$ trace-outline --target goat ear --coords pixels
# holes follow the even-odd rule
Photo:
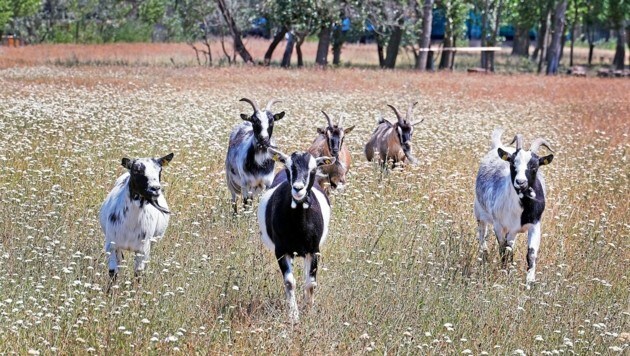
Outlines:
[[[285,116],[285,112],[284,111],[273,115],[274,121],[277,121],[281,119]]]
[[[251,123],[251,119],[250,116],[249,116],[245,114],[240,114],[241,119],[245,121],[250,121]]]
[[[121,165],[127,169],[131,169],[131,168],[133,164],[133,160],[130,159],[125,157],[126,158],[122,158]]]
[[[497,151],[500,158],[505,161],[509,161],[511,157],[511,155],[507,152],[502,149],[503,148],[498,148]]]
[[[159,164],[163,167],[168,165],[173,158],[175,154],[171,153],[157,160]]]
[[[549,164],[552,162],[554,156],[552,155],[554,154],[552,154],[542,157],[539,158],[539,166],[541,166]]]
[[[281,152],[272,148],[268,148],[267,151],[267,152],[271,154],[274,161],[278,161],[284,164],[286,163],[288,156]]]
[[[335,163],[336,159],[333,157],[329,157],[324,156],[316,158],[316,162],[318,167],[324,165],[329,165]]]
[[[317,129],[317,133],[320,134],[324,135],[326,134],[326,130],[319,127]]]
[[[347,128],[344,129],[344,135],[346,135],[350,133],[355,127],[355,125],[354,125],[352,126],[351,126]]]

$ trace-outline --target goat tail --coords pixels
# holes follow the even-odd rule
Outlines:
[[[503,146],[501,139],[501,137],[505,130],[502,128],[495,128],[492,133],[491,136],[491,148],[494,149]]]

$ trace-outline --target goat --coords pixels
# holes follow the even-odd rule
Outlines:
[[[274,123],[284,117],[285,112],[274,114],[270,111],[273,104],[279,101],[275,99],[270,100],[264,110],[260,110],[255,102],[245,97],[239,100],[249,103],[255,112],[251,115],[241,114],[241,119],[245,121],[234,128],[230,135],[225,167],[227,185],[232,197],[232,202],[235,214],[237,212],[236,199],[238,195],[242,195],[244,207],[250,202],[254,195],[258,194],[271,185],[274,175],[275,162],[267,151],[268,147],[274,147],[274,142],[272,138]]]
[[[289,317],[292,322],[298,322],[299,316],[295,295],[296,282],[291,268],[294,256],[304,257],[305,279],[305,297],[308,306],[312,307],[320,248],[326,240],[329,224],[331,210],[328,198],[315,179],[317,168],[326,165],[332,165],[336,160],[332,157],[321,157],[315,158],[307,152],[296,152],[289,156],[272,148],[268,148],[275,158],[285,164],[285,170],[278,172],[270,189],[262,195],[257,215],[262,241],[267,248],[275,253],[284,280],[286,296],[289,307]]]
[[[355,126],[351,126],[344,129],[342,125],[344,119],[340,119],[338,125],[333,125],[332,120],[326,112],[322,111],[328,122],[328,126],[324,128],[317,128],[318,135],[310,146],[307,151],[314,157],[329,156],[336,158],[335,165],[322,166],[321,170],[322,174],[317,176],[318,183],[328,193],[331,188],[342,190],[346,182],[346,176],[351,164],[351,154],[344,142],[345,136],[353,130]]]
[[[171,153],[163,157],[157,158],[122,159],[122,166],[129,170],[117,179],[114,187],[107,196],[101,207],[99,217],[100,223],[105,236],[105,250],[109,255],[108,263],[110,279],[110,286],[115,280],[123,257],[122,250],[129,250],[135,253],[135,262],[134,269],[136,278],[143,272],[150,256],[151,242],[162,238],[168,225],[170,212],[165,198],[162,192],[161,179],[161,171],[172,159],[175,154]]]
[[[415,164],[416,160],[412,155],[411,140],[413,134],[414,126],[424,121],[424,119],[412,122],[412,111],[417,102],[413,102],[408,108],[405,119],[403,119],[399,111],[392,105],[387,104],[394,112],[397,118],[397,123],[392,123],[381,117],[377,122],[378,126],[373,133],[369,141],[366,143],[364,152],[368,161],[372,161],[375,157],[375,153],[378,153],[379,160],[384,166],[390,159],[394,166],[398,163],[404,163],[407,159],[410,163]]]
[[[487,256],[487,246],[485,240],[488,224],[492,224],[499,246],[499,250],[503,268],[513,261],[513,250],[517,232],[528,232],[527,272],[526,281],[528,286],[535,281],[536,261],[540,244],[541,234],[541,218],[545,208],[545,183],[544,176],[538,171],[539,167],[551,163],[553,159],[553,154],[541,157],[537,153],[539,148],[543,146],[552,151],[548,142],[544,139],[538,138],[533,141],[529,151],[523,148],[523,136],[517,133],[510,145],[516,142],[515,149],[504,146],[501,141],[502,129],[495,129],[492,135],[492,148],[482,159],[476,180],[476,194],[474,206],[474,212],[478,225],[478,237],[481,251],[485,260]]]

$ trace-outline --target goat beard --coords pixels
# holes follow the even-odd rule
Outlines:
[[[163,207],[158,204],[157,199],[150,199],[147,201],[159,211],[163,213],[168,215],[172,214],[169,210]]]
[[[403,152],[405,156],[409,161],[410,163],[414,165],[417,163],[417,159],[412,155],[410,147],[409,149],[403,149]]]
[[[526,198],[536,201],[538,201],[536,198],[536,194],[532,188],[530,187],[528,188],[523,190],[517,189],[517,194],[521,199]]]

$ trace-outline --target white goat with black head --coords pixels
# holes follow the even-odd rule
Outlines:
[[[157,158],[122,159],[122,166],[129,170],[116,180],[115,185],[103,203],[100,212],[100,223],[105,236],[105,250],[109,255],[109,273],[113,283],[123,258],[122,251],[127,250],[135,252],[135,261],[134,270],[137,278],[143,272],[150,257],[151,242],[161,238],[164,234],[168,225],[170,212],[162,190],[161,179],[162,168],[170,162],[174,155],[171,153],[163,157]]]
[[[487,247],[485,239],[488,225],[492,225],[498,242],[503,268],[513,261],[513,250],[517,232],[528,232],[528,250],[526,258],[528,264],[526,281],[528,286],[535,281],[536,263],[541,237],[541,218],[545,208],[545,181],[542,173],[538,171],[539,167],[549,164],[553,159],[553,154],[542,157],[538,156],[538,150],[542,145],[551,151],[549,143],[544,139],[538,138],[533,141],[529,150],[523,148],[523,136],[518,133],[510,144],[516,143],[515,149],[503,145],[501,141],[502,129],[495,129],[492,135],[492,148],[484,157],[481,162],[476,181],[476,194],[474,208],[474,213],[478,223],[478,237],[481,250],[485,260],[487,253]]]
[[[411,163],[415,163],[416,159],[412,155],[411,139],[414,131],[414,126],[422,122],[424,119],[417,121],[412,121],[413,117],[413,107],[418,103],[415,102],[409,105],[405,118],[403,118],[399,111],[392,105],[387,104],[394,112],[397,118],[397,123],[392,123],[384,118],[378,119],[378,125],[368,142],[366,143],[364,151],[368,161],[372,161],[377,154],[380,162],[384,165],[391,160],[394,167],[399,162],[404,163],[408,160]]]
[[[316,279],[320,249],[327,237],[331,210],[328,198],[315,179],[318,167],[333,164],[336,158],[322,157],[315,158],[307,152],[295,152],[290,156],[270,148],[269,151],[281,162],[285,164],[285,169],[277,174],[270,189],[263,194],[258,210],[258,221],[262,239],[266,247],[275,253],[284,280],[286,296],[289,306],[289,318],[294,322],[298,321],[299,316],[295,294],[296,282],[291,269],[294,256],[304,257],[305,275],[305,299],[310,307],[313,303],[313,296],[316,285]]]
[[[267,149],[275,146],[272,136],[274,123],[284,117],[285,112],[274,114],[270,111],[273,104],[279,101],[274,99],[270,100],[264,110],[260,110],[256,102],[246,98],[240,100],[250,104],[255,112],[251,116],[241,113],[241,118],[245,121],[234,128],[230,135],[225,167],[228,188],[231,192],[234,212],[237,212],[236,200],[238,195],[242,195],[244,206],[255,196],[270,186],[273,180],[275,163]]]
[[[346,182],[346,175],[350,168],[351,162],[351,155],[347,145],[344,145],[345,136],[354,129],[354,125],[346,128],[343,127],[343,118],[339,120],[338,125],[333,125],[332,120],[326,112],[322,111],[328,122],[328,126],[324,128],[317,128],[318,135],[308,149],[308,152],[315,157],[328,156],[334,157],[336,160],[334,165],[325,166],[321,168],[321,175],[318,175],[318,184],[328,192],[332,189],[343,189]]]

